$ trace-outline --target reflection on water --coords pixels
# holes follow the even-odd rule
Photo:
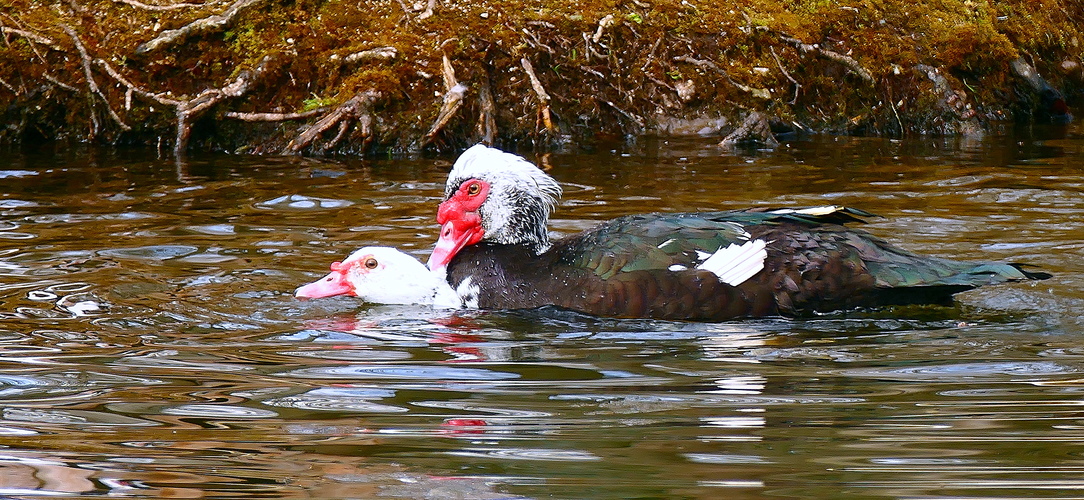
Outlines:
[[[725,154],[707,142],[655,142],[544,158],[567,192],[551,228],[560,235],[630,212],[845,203],[881,214],[866,229],[914,251],[956,258],[1029,262],[1055,274],[1053,280],[985,288],[961,294],[955,308],[913,307],[831,314],[803,320],[768,319],[710,324],[595,318],[558,310],[490,312],[361,305],[349,298],[297,301],[292,289],[324,274],[330,262],[363,245],[394,245],[425,259],[437,232],[433,216],[449,163],[420,157],[377,160],[210,156],[176,162],[129,151],[78,150],[0,155],[0,332],[0,496],[23,498],[65,495],[129,497],[420,498],[583,498],[1080,497],[1084,351],[1077,339],[1084,330],[1084,281],[1076,268],[1084,252],[1084,142],[1078,128],[1059,135],[969,140],[919,138],[906,140],[828,138],[787,145],[777,151]]]

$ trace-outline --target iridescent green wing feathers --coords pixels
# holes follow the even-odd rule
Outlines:
[[[655,213],[622,217],[608,222],[587,231],[566,262],[570,264],[589,269],[603,279],[608,279],[618,273],[642,270],[677,270],[694,268],[712,254],[733,244],[741,245],[749,241],[750,235],[745,227],[765,224],[772,225],[788,222],[805,225],[838,224],[863,221],[860,217],[873,216],[867,212],[843,207],[829,206],[797,209],[758,209],[735,211],[663,214]]]
[[[900,288],[942,286],[952,286],[968,288],[990,284],[1031,279],[1045,279],[1050,277],[1048,273],[1026,271],[1021,264],[960,261],[917,255],[889,245],[882,240],[867,234],[856,233],[850,235],[850,244],[859,250],[859,254],[870,274],[874,276],[877,288]]]
[[[679,270],[696,268],[708,256],[733,244],[741,245],[756,237],[766,239],[772,259],[794,259],[813,263],[830,255],[854,261],[852,268],[864,268],[879,289],[895,289],[915,287],[949,287],[961,289],[1007,281],[1047,278],[1048,274],[1026,271],[1016,264],[963,262],[918,255],[905,251],[863,231],[844,228],[842,224],[858,222],[875,215],[861,210],[836,206],[791,209],[753,209],[737,211],[665,214],[645,214],[618,218],[588,230],[563,260],[568,264],[587,269],[603,279],[608,279],[619,273],[643,270]]]

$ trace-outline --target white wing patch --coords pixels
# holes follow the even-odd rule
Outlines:
[[[766,247],[767,241],[756,239],[740,245],[734,243],[717,251],[701,263],[697,268],[707,270],[717,275],[720,281],[733,286],[737,286],[750,278],[763,269],[765,260],[767,256]]]
[[[679,264],[674,264],[668,267],[668,271],[677,272],[682,271],[687,269],[687,267],[683,265]]]
[[[479,302],[480,287],[473,283],[473,276],[468,276],[456,287],[456,294],[461,298],[464,307],[477,309]]]
[[[828,215],[844,209],[844,207],[832,205],[827,205],[825,206],[813,207],[798,209],[791,209],[789,208],[773,210],[770,213],[782,215],[791,214],[818,216]]]

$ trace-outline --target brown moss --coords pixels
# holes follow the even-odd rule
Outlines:
[[[351,2],[263,0],[244,10],[222,28],[195,33],[162,50],[140,55],[133,49],[163,32],[224,11],[226,5],[170,10],[150,10],[111,0],[80,1],[48,6],[31,0],[14,0],[0,8],[5,43],[0,46],[0,98],[8,124],[0,140],[63,139],[148,143],[172,136],[175,119],[171,107],[138,96],[125,107],[127,87],[94,64],[92,72],[104,97],[90,97],[81,59],[60,23],[74,28],[93,59],[103,58],[141,89],[184,100],[226,85],[270,55],[274,62],[245,95],[221,101],[197,126],[209,127],[196,137],[207,147],[268,151],[287,143],[314,120],[260,126],[225,118],[225,111],[289,113],[339,105],[361,92],[376,90],[382,97],[376,111],[376,144],[383,149],[418,148],[443,103],[442,56],[449,56],[458,80],[470,86],[463,105],[429,147],[453,147],[478,139],[474,128],[483,109],[477,99],[483,82],[492,89],[500,140],[545,142],[650,133],[671,117],[725,116],[735,124],[746,111],[758,110],[803,127],[841,133],[954,132],[962,129],[951,124],[971,120],[991,128],[1013,111],[1026,116],[1038,100],[1009,70],[1009,63],[1023,54],[1060,91],[1072,98],[1079,89],[1057,69],[1065,59],[1081,62],[1084,9],[1079,3],[1050,1],[902,0],[752,0],[739,4],[669,0],[484,1],[444,0],[428,19],[396,2],[376,1]],[[558,133],[542,130],[539,96],[520,65],[527,57],[547,94]],[[344,62],[347,55],[379,47],[394,47],[394,59]],[[939,69],[951,91],[947,94],[916,67]],[[365,138],[355,134],[339,148],[359,152]],[[107,116],[110,108],[134,128],[126,132]],[[859,65],[873,80],[855,74]]]

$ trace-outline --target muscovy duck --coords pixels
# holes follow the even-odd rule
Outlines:
[[[298,288],[294,296],[301,298],[317,298],[344,295],[358,297],[367,302],[379,304],[428,305],[440,308],[457,308],[462,306],[462,301],[446,281],[443,273],[431,271],[418,260],[396,249],[387,247],[364,247],[354,252],[342,262],[336,262],[331,265],[331,273],[321,279]]]
[[[428,265],[434,272],[446,272],[448,281],[467,306],[494,309],[530,308],[553,305],[600,316],[717,321],[741,317],[796,316],[832,310],[896,304],[951,303],[953,294],[978,286],[1000,282],[1049,278],[1050,274],[1025,271],[1020,264],[963,262],[917,255],[891,245],[868,233],[843,226],[872,215],[853,208],[832,206],[792,209],[757,209],[696,213],[656,213],[621,217],[551,243],[545,226],[562,190],[555,180],[522,157],[478,144],[465,151],[453,165],[437,215],[442,231]]]

